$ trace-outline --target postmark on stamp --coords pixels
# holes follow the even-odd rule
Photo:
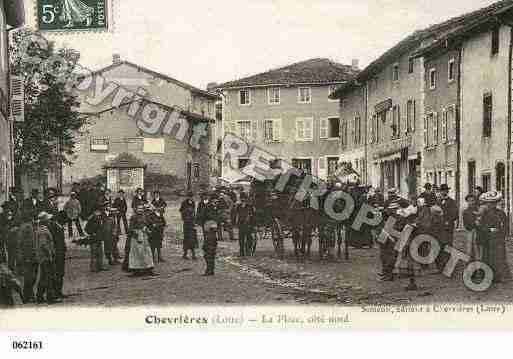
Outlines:
[[[108,4],[109,0],[36,0],[36,16],[38,29],[42,31],[107,31],[109,27]]]

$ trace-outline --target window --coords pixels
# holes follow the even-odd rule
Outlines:
[[[303,118],[299,119],[296,119],[296,140],[299,141],[312,141],[313,139],[313,119],[311,118]]]
[[[430,89],[432,90],[436,88],[436,69],[433,68],[429,70],[429,79]]]
[[[484,95],[483,100],[483,137],[491,137],[492,129],[493,104],[492,96],[493,95],[489,93]]]
[[[329,86],[329,96],[330,96],[340,88],[340,85],[333,85]],[[338,99],[330,99],[329,97],[329,101],[334,102],[338,101]]]
[[[454,59],[450,59],[448,63],[448,81],[449,83],[454,81],[455,77],[455,61]]]
[[[238,168],[240,169],[244,169],[248,164],[249,166],[250,160],[248,158],[239,158],[238,161]]]
[[[500,36],[499,27],[497,27],[493,29],[491,35],[491,54],[494,55],[498,54],[499,50],[500,42]]]
[[[216,121],[222,121],[223,110],[222,103],[222,102],[218,101],[220,102],[216,102],[215,107],[215,115]]]
[[[136,172],[135,170],[127,169],[120,169],[119,172],[119,185],[122,186],[131,186],[133,185],[134,177],[136,176]]]
[[[504,163],[500,162],[496,164],[496,191],[501,192],[504,197],[505,193],[505,186],[506,180],[505,175],[506,171]]]
[[[432,130],[434,119],[434,113],[430,113],[426,115],[424,123],[424,139],[425,147],[429,147],[433,144],[432,133],[431,129]]]
[[[392,72],[392,80],[395,81],[399,81],[399,64],[397,63],[393,65]]]
[[[338,161],[339,161],[338,157],[328,157],[327,160],[327,171],[328,177],[335,175],[338,168]]]
[[[239,104],[242,105],[250,105],[251,103],[251,94],[249,89],[244,89],[239,91]]]
[[[348,145],[347,128],[347,121],[345,120],[343,120],[341,126],[341,143],[342,147],[346,147]]]
[[[300,87],[298,91],[298,102],[301,103],[311,103],[311,88],[307,87]]]
[[[356,144],[360,144],[361,142],[361,117],[357,114],[354,119],[354,143]]]
[[[406,127],[405,131],[406,133],[413,132],[415,131],[416,111],[415,105],[416,105],[414,100],[408,100],[407,102]]]
[[[393,111],[392,126],[392,139],[396,139],[400,138],[400,109],[399,105],[394,105],[392,111]]]
[[[92,138],[90,144],[90,151],[93,152],[108,152],[109,150],[109,139],[107,138]]]
[[[251,121],[239,121],[238,124],[239,136],[244,139],[249,140],[251,139]]]
[[[165,142],[164,138],[144,138],[143,143],[143,152],[145,153],[160,154],[164,154],[165,152]]]
[[[482,175],[482,187],[485,193],[491,191],[491,175],[490,173],[486,173]]]
[[[376,142],[380,142],[381,138],[381,128],[382,124],[386,123],[387,112],[386,110],[378,113],[376,119],[376,132],[375,134]]]
[[[303,171],[304,172],[308,174],[311,174],[312,172],[312,160],[310,159],[302,159],[294,158],[296,159],[292,159],[292,166]]]
[[[274,88],[269,88],[268,91],[268,103],[271,104],[280,104],[280,88],[276,87]]]
[[[414,58],[409,58],[408,65],[408,73],[411,74],[414,72]]]
[[[450,144],[451,143],[456,141],[456,124],[455,107],[456,106],[453,105],[449,106],[446,112],[447,140]]]
[[[329,128],[328,130],[330,139],[331,138],[339,138],[340,136],[340,119],[337,117],[333,118],[329,118],[328,121]]]
[[[268,119],[264,121],[264,140],[267,142],[276,142],[281,140],[281,119]]]
[[[469,193],[473,192],[476,186],[476,165],[475,161],[469,161],[467,165],[468,169],[468,176],[467,174],[468,180],[468,193]]]

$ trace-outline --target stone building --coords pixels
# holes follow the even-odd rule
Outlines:
[[[209,127],[215,126],[215,104],[218,96],[159,73],[121,59],[115,55],[113,64],[92,74],[88,88],[79,92],[82,103],[80,111],[89,118],[89,123],[77,137],[78,147],[71,166],[63,168],[63,183],[70,183],[104,173],[104,165],[122,153],[129,153],[144,163],[147,173],[165,174],[175,176],[194,188],[209,185],[210,169],[209,151],[210,147]],[[194,146],[195,133],[201,135],[198,148]]]
[[[345,136],[346,130],[341,124],[339,114],[338,101],[330,100],[328,96],[339,86],[358,74],[356,62],[352,66],[340,64],[324,58],[316,58],[294,64],[223,84],[217,87],[223,91],[223,118],[224,132],[237,134],[252,144],[267,150],[279,159],[321,178],[325,178],[336,171],[340,150],[340,139]],[[239,168],[245,167],[249,159],[243,157],[239,159]]]
[[[24,23],[24,2],[20,0],[16,1],[12,0],[4,0],[0,2],[0,107],[0,204],[7,198],[9,189],[14,183],[14,173],[13,144],[12,140],[13,130],[13,120],[23,120],[23,116],[19,117],[11,116],[10,110],[18,110],[10,105],[9,100],[12,90],[10,84],[11,78],[9,72],[9,57],[8,30],[22,26]]]

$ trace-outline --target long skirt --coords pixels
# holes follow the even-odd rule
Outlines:
[[[511,273],[506,257],[505,239],[500,236],[492,235],[489,237],[489,241],[485,251],[484,260],[492,269],[494,272],[494,282],[500,282],[512,279]]]
[[[141,231],[136,231],[136,235],[132,236],[130,239],[129,267],[129,271],[133,271],[146,270],[153,269],[154,265],[152,252],[148,236]]]
[[[183,224],[184,239],[183,240],[183,251],[197,249],[198,247],[197,233],[193,222],[186,221]]]
[[[477,239],[477,234],[475,230],[471,230],[473,231],[466,231],[465,236],[465,252],[470,256],[471,260],[482,260],[482,246],[479,245]]]

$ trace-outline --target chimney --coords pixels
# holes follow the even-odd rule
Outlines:
[[[351,66],[354,68],[352,69],[358,70],[359,68],[359,60],[357,59],[352,59]]]
[[[207,84],[207,90],[210,91],[211,91],[217,87],[218,83],[216,82],[211,82]]]
[[[121,58],[120,54],[113,54],[113,64],[117,64],[121,63]]]

